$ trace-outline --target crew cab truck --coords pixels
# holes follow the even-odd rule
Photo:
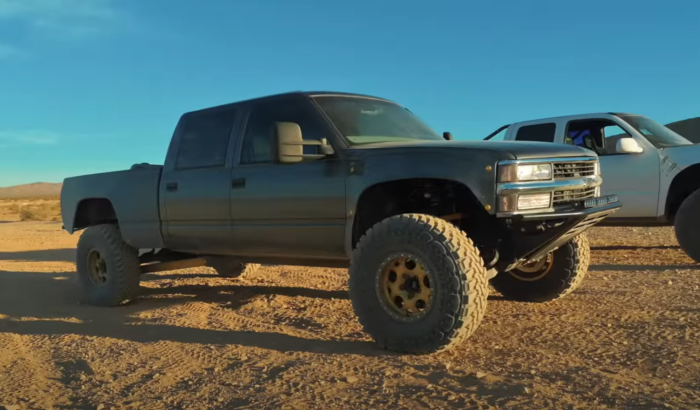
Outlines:
[[[589,247],[585,231],[621,207],[614,197],[599,197],[600,178],[597,157],[587,149],[559,144],[466,142],[450,140],[449,133],[438,135],[411,112],[396,103],[371,96],[325,92],[292,92],[184,113],[176,127],[163,166],[139,164],[128,170],[65,179],[60,202],[65,229],[71,233],[84,229],[77,247],[77,271],[88,303],[113,307],[137,297],[140,274],[208,264],[223,276],[237,277],[261,264],[349,267],[349,297],[361,324],[380,346],[399,352],[430,353],[450,348],[474,333],[486,310],[489,278],[507,298],[545,302],[567,295],[581,283],[589,264]]]
[[[503,126],[484,139],[494,140],[560,143],[585,147],[595,152],[599,157],[604,182],[601,189],[603,194],[615,194],[619,199],[623,207],[614,216],[603,221],[600,225],[621,226],[674,226],[676,236],[681,247],[695,262],[700,262],[700,145],[695,144],[663,125],[645,116],[613,112],[556,117],[516,123]]]

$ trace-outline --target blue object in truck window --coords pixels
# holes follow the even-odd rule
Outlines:
[[[587,134],[589,136],[591,135],[589,130],[585,130],[583,131],[569,131],[569,136],[571,139],[573,143],[573,145],[581,147],[587,148],[584,138]]]

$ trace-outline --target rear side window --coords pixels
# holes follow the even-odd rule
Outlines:
[[[220,112],[198,113],[184,120],[184,128],[180,137],[179,149],[176,162],[176,169],[206,168],[221,167],[225,165],[226,157],[230,135],[235,118],[235,111]]]
[[[555,123],[546,123],[544,124],[540,124],[521,127],[518,131],[515,139],[519,141],[550,142],[554,142],[555,137],[556,125]]]

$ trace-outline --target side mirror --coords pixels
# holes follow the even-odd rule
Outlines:
[[[289,122],[277,122],[275,125],[275,136],[277,143],[277,154],[279,163],[296,163],[301,162],[306,159],[311,160],[321,159],[334,153],[332,146],[330,146],[325,138],[320,140],[304,140],[302,136],[301,130],[298,124]],[[320,146],[320,150],[321,154],[305,154],[303,149],[304,145]]]
[[[626,137],[618,140],[616,144],[616,154],[636,154],[641,153],[644,151],[643,149],[634,138]]]
[[[453,139],[453,137],[451,133],[449,132],[443,132],[443,137],[445,140],[452,141]]]

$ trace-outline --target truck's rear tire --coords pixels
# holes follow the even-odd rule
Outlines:
[[[454,225],[435,217],[417,214],[406,214],[388,218],[371,228],[360,240],[353,254],[349,274],[349,294],[355,312],[365,331],[383,348],[403,353],[428,354],[452,348],[473,334],[485,314],[488,294],[488,283],[482,258],[471,240]]]
[[[680,246],[689,257],[700,264],[700,188],[685,199],[677,211],[674,222],[674,226],[676,237]]]
[[[560,299],[568,295],[579,287],[582,283],[588,270],[590,259],[590,249],[587,234],[583,233],[577,236],[570,241],[540,260],[514,270],[497,274],[491,281],[491,285],[507,299],[511,300],[533,302],[548,302]]]
[[[228,257],[209,257],[207,260],[207,266],[212,267],[220,276],[230,278],[238,278],[254,272],[261,266],[260,264],[242,263],[239,259]]]
[[[137,250],[126,244],[122,239],[119,228],[115,225],[98,225],[87,228],[80,237],[77,247],[76,262],[77,272],[84,296],[84,301],[91,305],[108,307],[120,305],[130,301],[138,295],[140,276],[140,265]]]

